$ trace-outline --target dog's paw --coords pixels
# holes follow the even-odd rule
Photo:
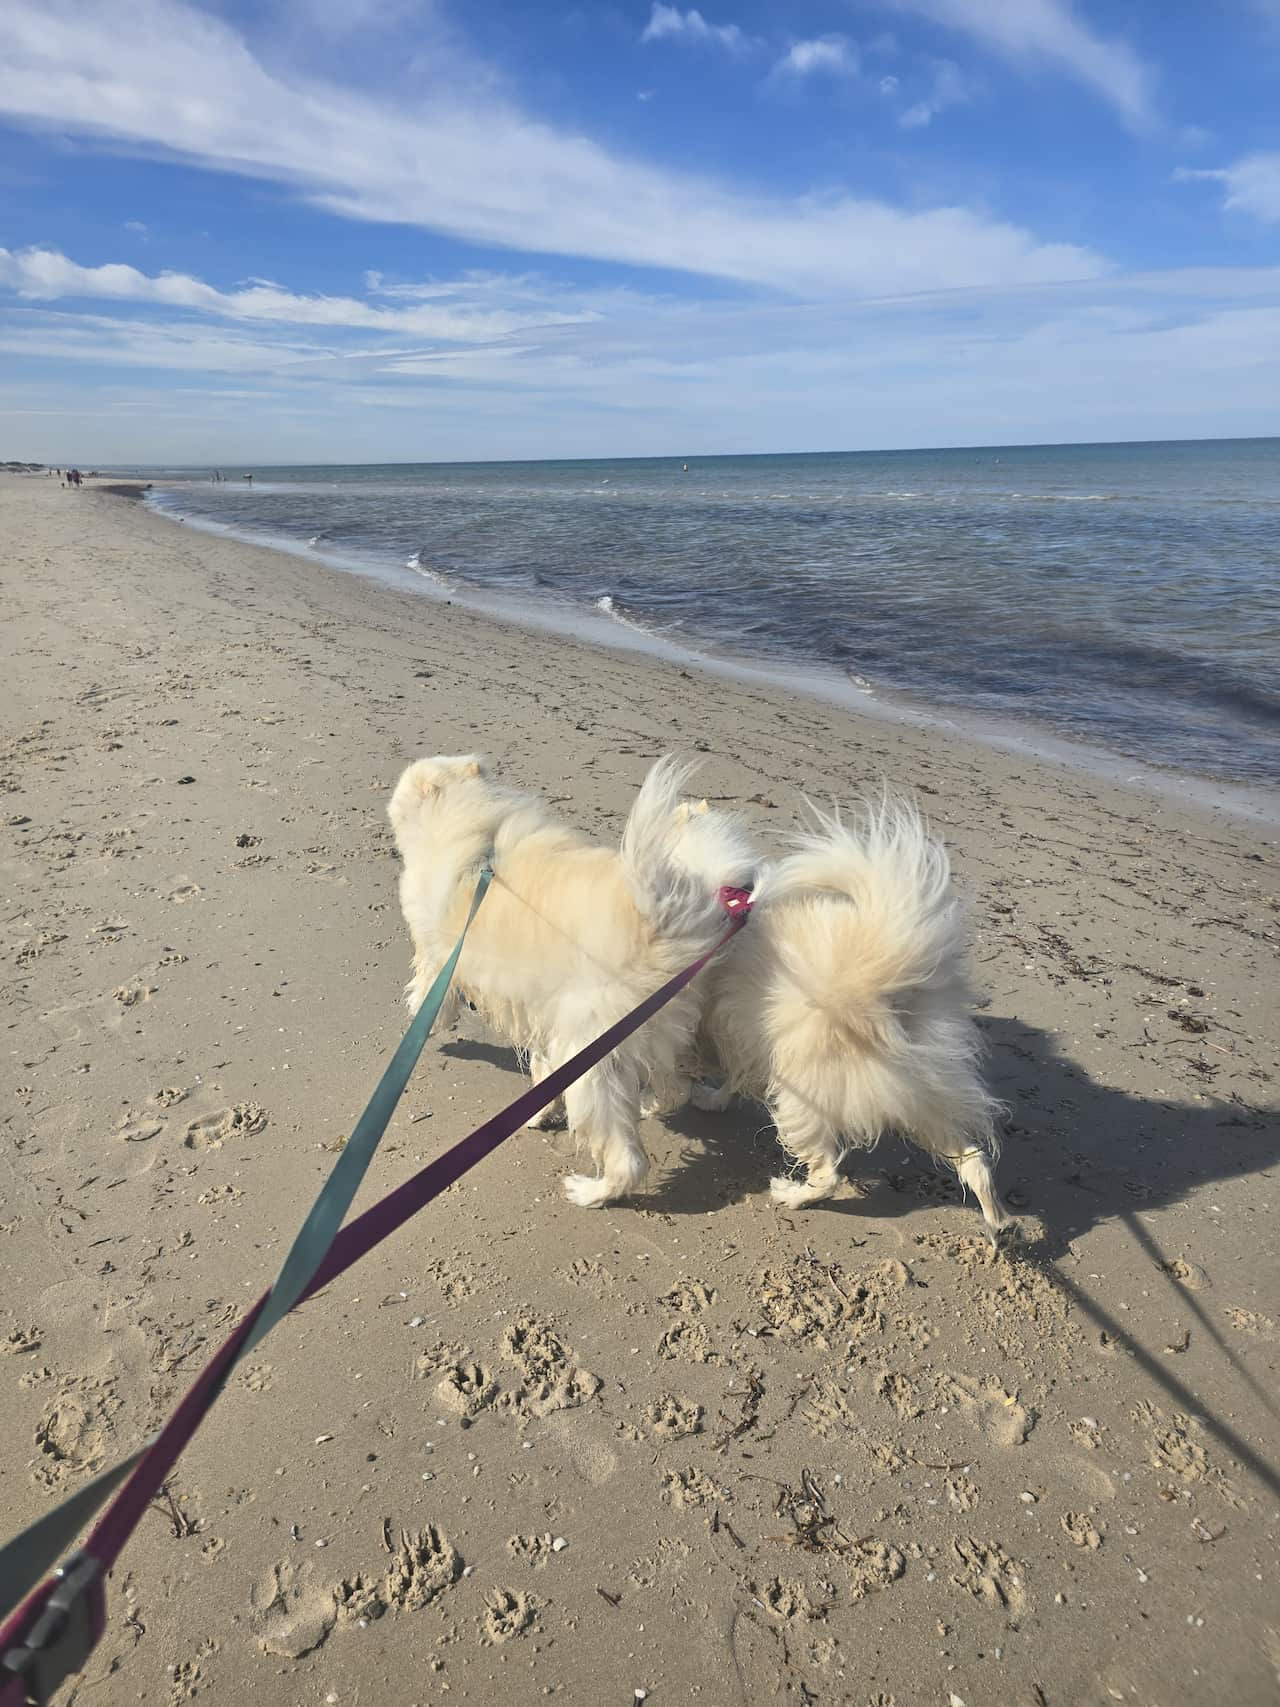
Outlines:
[[[814,1201],[814,1194],[806,1181],[793,1179],[781,1176],[776,1176],[770,1179],[770,1194],[772,1201],[782,1207],[795,1209]]]
[[[781,1207],[796,1209],[818,1202],[833,1195],[839,1184],[838,1173],[827,1177],[811,1174],[805,1179],[776,1176],[770,1180],[770,1194],[773,1201]]]
[[[727,1108],[731,1099],[731,1094],[725,1085],[716,1085],[707,1081],[695,1081],[690,1094],[690,1100],[697,1109],[709,1112],[721,1112]]]
[[[577,1206],[588,1208],[600,1207],[612,1200],[612,1194],[605,1179],[576,1174],[566,1177],[562,1183],[566,1199]]]
[[[527,1128],[537,1130],[549,1130],[564,1123],[564,1111],[558,1098],[557,1101],[533,1115],[525,1124]]]

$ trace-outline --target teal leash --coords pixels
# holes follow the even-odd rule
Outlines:
[[[469,930],[495,874],[488,860],[480,872],[472,904],[455,947],[429,989],[326,1182],[298,1232],[269,1295],[239,1355],[245,1357],[300,1300],[329,1249],[360,1186],[444,1002]]]
[[[495,874],[487,859],[479,875],[470,910],[454,949],[427,992],[332,1171],[313,1204],[252,1327],[219,1379],[209,1403],[220,1393],[237,1364],[299,1302],[324,1259],[361,1184],[446,997],[469,930]],[[0,1619],[68,1551],[88,1520],[155,1442],[151,1439],[127,1459],[105,1471],[0,1548]]]

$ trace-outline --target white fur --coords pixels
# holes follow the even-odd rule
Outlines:
[[[963,963],[963,920],[951,887],[948,855],[911,804],[887,797],[877,805],[865,805],[851,823],[819,811],[793,853],[762,874],[752,918],[726,955],[709,970],[700,1037],[704,1052],[718,1061],[726,1077],[722,1088],[700,1086],[694,1098],[702,1107],[723,1107],[735,1091],[765,1102],[785,1148],[805,1168],[804,1177],[774,1179],[771,1192],[778,1203],[796,1208],[832,1194],[846,1149],[872,1146],[884,1130],[896,1129],[952,1167],[976,1194],[992,1237],[1010,1219],[993,1185],[996,1105],[979,1074],[980,1038],[971,1016]],[[718,814],[681,817],[682,851],[696,870],[737,857],[740,832],[726,824],[722,849],[717,850]]]
[[[665,758],[653,766],[635,801],[617,851],[593,845],[583,834],[556,821],[544,803],[491,781],[477,757],[419,759],[402,774],[388,810],[403,863],[399,897],[415,950],[408,1002],[415,1011],[462,929],[481,863],[492,852],[495,878],[468,935],[444,1018],[447,1023],[461,998],[471,1001],[496,1032],[528,1057],[535,1081],[568,1059],[713,944],[725,927],[715,888],[697,867],[673,857],[682,816],[678,796],[692,769]],[[566,1196],[582,1206],[599,1206],[639,1187],[650,1163],[637,1135],[642,1099],[655,1109],[683,1101],[688,1088],[679,1071],[688,1058],[705,986],[697,980],[565,1094],[568,1123],[589,1149],[599,1176],[572,1175],[565,1182]]]

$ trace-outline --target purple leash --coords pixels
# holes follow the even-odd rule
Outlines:
[[[0,1707],[20,1707],[29,1700],[43,1704],[66,1676],[81,1669],[100,1638],[105,1624],[104,1580],[146,1510],[218,1396],[225,1379],[270,1297],[270,1290],[259,1298],[204,1368],[159,1433],[141,1454],[84,1544],[56,1573],[36,1586],[0,1627]],[[730,922],[718,942],[590,1044],[338,1232],[297,1303],[303,1302],[332,1282],[459,1179],[605,1057],[687,986],[745,925],[751,909],[751,896],[744,890],[724,886],[718,896]]]

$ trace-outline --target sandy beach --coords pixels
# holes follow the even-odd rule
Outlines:
[[[112,1576],[106,1636],[67,1702],[173,1704],[250,1690],[260,1706],[435,1703],[819,1703],[833,1707],[1049,1707],[1271,1702],[1280,1697],[1279,1202],[1280,900],[1275,829],[926,728],[893,725],[793,694],[517,627],[171,522],[116,494],[0,475],[6,1063],[0,1167],[0,1509],[10,1532],[143,1440],[266,1283],[403,1030],[408,953],[384,802],[409,757],[478,749],[585,829],[612,841],[651,759],[668,750],[701,753],[705,794],[741,806],[767,846],[788,833],[801,792],[847,798],[887,780],[918,795],[949,844],[969,912],[991,1083],[1009,1107],[1000,1172],[1021,1236],[995,1258],[953,1182],[896,1139],[851,1160],[840,1199],[793,1215],[768,1201],[779,1153],[760,1109],[647,1123],[654,1184],[635,1202],[587,1213],[560,1198],[566,1136],[525,1132],[274,1334],[232,1384]],[[510,1053],[468,1025],[430,1044],[359,1199],[364,1206],[512,1098],[521,1087]]]

